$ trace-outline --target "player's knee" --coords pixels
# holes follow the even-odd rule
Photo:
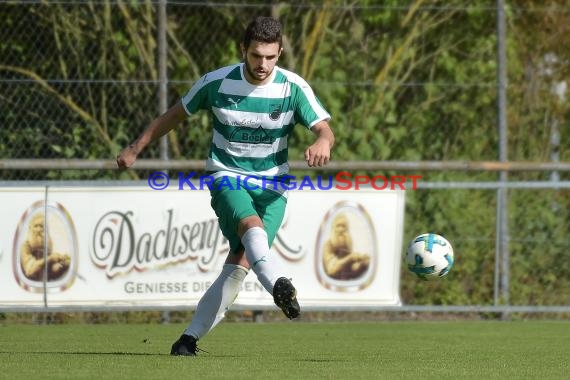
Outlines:
[[[231,252],[229,253],[227,258],[226,259],[225,264],[229,264],[238,265],[243,267],[247,269],[250,267],[244,252],[243,248],[236,253]]]
[[[238,235],[241,237],[248,230],[255,227],[259,227],[263,229],[264,229],[264,226],[262,221],[258,216],[254,215],[254,216],[247,217],[241,220],[240,221],[238,225]]]

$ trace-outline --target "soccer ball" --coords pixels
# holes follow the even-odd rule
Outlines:
[[[409,270],[423,280],[433,280],[445,276],[453,266],[454,262],[454,253],[450,242],[440,235],[432,233],[424,233],[414,238],[410,243],[407,249],[407,262]]]

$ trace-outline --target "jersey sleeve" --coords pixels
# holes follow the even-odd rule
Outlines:
[[[208,102],[208,93],[207,86],[209,82],[207,73],[199,79],[181,99],[182,104],[185,110],[188,115],[194,114],[203,109],[207,109],[209,105]]]
[[[325,109],[306,81],[299,77],[297,77],[294,85],[295,87],[295,115],[298,122],[311,129],[311,127],[320,121],[325,120],[330,120],[331,116]]]

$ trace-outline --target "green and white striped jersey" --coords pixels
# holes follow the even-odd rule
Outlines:
[[[319,102],[307,82],[297,74],[275,66],[269,83],[258,86],[250,84],[243,76],[244,64],[240,63],[210,72],[200,78],[182,99],[182,104],[188,114],[193,114],[201,110],[207,110],[211,112],[213,127],[213,137],[205,170],[214,173],[212,177],[228,176],[232,177],[241,176],[271,177],[286,175],[289,169],[288,160],[288,137],[297,122],[311,129],[318,121],[330,119],[330,115]]]

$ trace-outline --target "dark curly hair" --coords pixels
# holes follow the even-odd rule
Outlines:
[[[271,17],[261,17],[261,16],[250,22],[245,31],[243,42],[245,48],[247,50],[252,40],[266,43],[273,43],[278,42],[280,48],[282,45],[282,26],[279,21]]]

